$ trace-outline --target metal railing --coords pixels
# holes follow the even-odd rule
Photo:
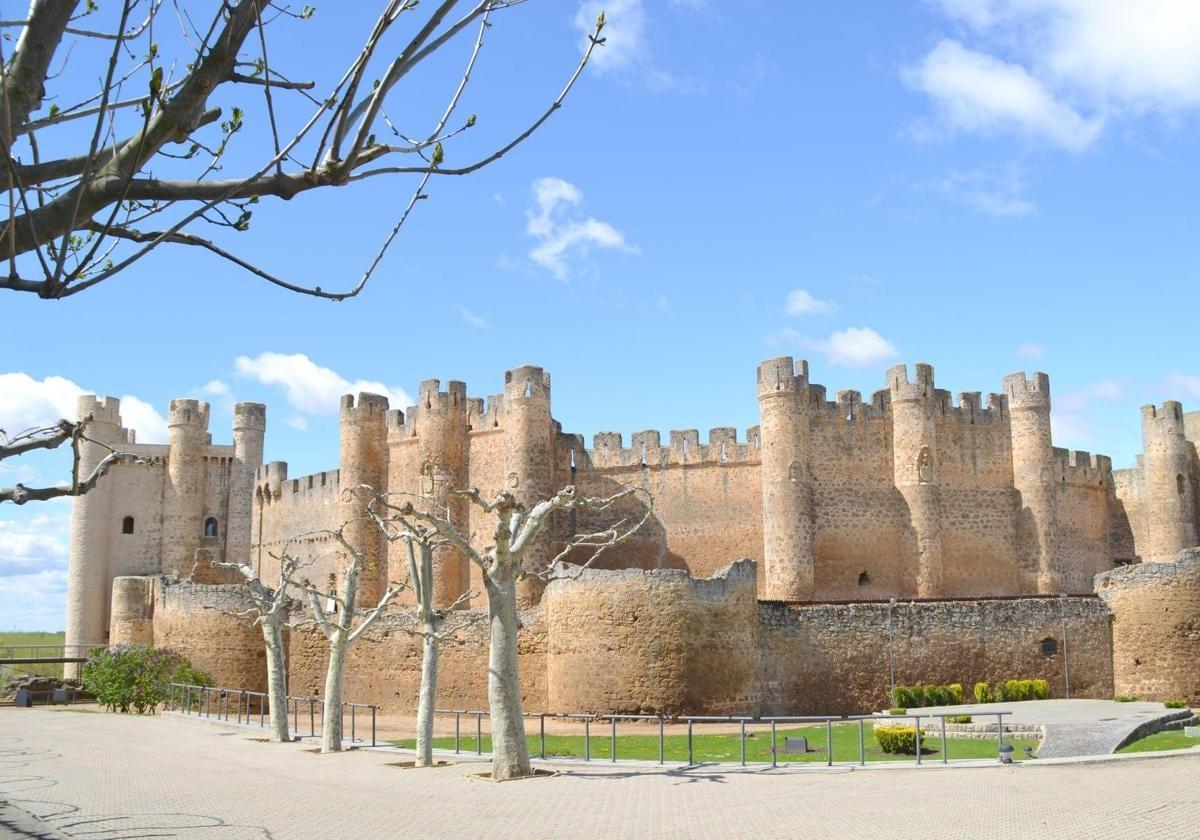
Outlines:
[[[83,644],[2,644],[0,648],[0,664],[73,663],[86,661],[89,651],[95,647],[105,647],[105,645]]]
[[[831,716],[680,716],[609,714],[555,713],[524,713],[525,718],[538,718],[538,758],[546,759],[546,719],[582,721],[584,730],[583,761],[591,761],[592,722],[609,722],[610,762],[618,761],[618,721],[657,722],[658,765],[666,764],[666,737],[665,726],[668,721],[686,723],[687,766],[695,766],[695,724],[738,724],[740,766],[747,766],[747,725],[770,725],[771,743],[769,766],[773,768],[779,765],[779,748],[778,725],[783,724],[824,724],[826,744],[826,765],[845,764],[866,765],[865,723],[890,725],[898,721],[913,721],[916,734],[915,765],[922,765],[922,721],[940,720],[941,764],[949,764],[947,718],[960,718],[960,714],[926,714]],[[474,755],[483,756],[483,718],[491,716],[487,710],[436,709],[435,714],[455,716],[454,754],[463,754],[462,719],[464,715],[474,717]],[[850,762],[834,762],[833,725],[857,724],[858,760]],[[973,717],[996,718],[998,761],[1007,762],[1004,738],[1004,717],[1013,714],[1007,710],[996,710]]]
[[[170,683],[167,709],[245,725],[266,726],[270,708],[269,695],[265,692],[190,684]],[[323,699],[314,697],[287,696],[285,700],[292,725],[292,734],[298,738],[305,737],[300,727],[302,705],[307,705],[309,728],[307,737],[315,737],[320,731],[317,724],[318,714],[323,727],[327,706]],[[347,709],[350,716],[350,743],[358,742],[356,727],[359,710],[370,710],[370,746],[377,746],[377,705],[342,702],[343,730]]]

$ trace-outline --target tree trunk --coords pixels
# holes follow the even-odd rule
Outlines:
[[[484,575],[489,604],[490,638],[488,692],[492,731],[492,779],[497,780],[513,779],[532,775],[525,733],[521,699],[518,657],[518,623],[515,580],[511,570],[505,569],[495,576]]]
[[[270,726],[270,741],[275,742],[291,742],[291,737],[288,725],[287,685],[286,658],[281,629],[277,623],[264,621],[261,625],[266,654],[268,695]]]
[[[435,765],[432,753],[433,745],[433,728],[436,699],[439,641],[435,636],[439,623],[436,618],[432,618],[425,623],[425,635],[423,639],[423,657],[417,721],[416,754],[415,763],[416,767],[427,767]]]
[[[342,716],[342,703],[346,658],[349,640],[347,631],[339,627],[335,629],[330,642],[330,654],[325,687],[325,705],[323,719],[321,753],[341,752],[343,731]]]

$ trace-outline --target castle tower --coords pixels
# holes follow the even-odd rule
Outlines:
[[[894,366],[887,373],[893,424],[893,478],[895,486],[907,504],[914,543],[912,549],[916,562],[916,588],[918,597],[934,597],[941,594],[943,564],[941,538],[939,472],[934,407],[936,402],[933,367],[919,362],[915,367],[915,380],[909,383],[906,365]]]
[[[70,645],[100,644],[106,641],[108,628],[108,565],[113,535],[119,533],[121,523],[112,522],[111,476],[106,476],[89,492],[73,499],[67,591],[67,606],[65,644]],[[79,422],[91,417],[87,430],[88,439],[80,442],[79,476],[86,478],[109,452],[99,442],[115,446],[121,442],[121,419],[118,400],[112,397],[98,398],[92,394],[78,397],[76,417]]]
[[[1023,372],[1015,372],[1004,377],[1004,390],[1009,408],[1014,485],[1019,497],[1018,524],[1018,553],[1020,565],[1032,585],[1036,574],[1036,591],[1041,594],[1054,594],[1063,591],[1063,579],[1057,563],[1058,537],[1055,472],[1050,420],[1051,402],[1049,379],[1045,373],[1037,372],[1028,380]]]
[[[759,403],[763,501],[763,533],[764,549],[760,596],[767,600],[811,600],[814,596],[813,518],[808,456],[810,441],[810,402],[807,361],[794,362],[791,356],[783,356],[764,361],[757,369],[757,387]]]
[[[249,563],[254,511],[254,489],[256,469],[262,464],[266,416],[266,407],[258,403],[237,403],[234,408],[233,432],[235,451],[229,485],[227,521],[225,528],[226,539],[225,562]]]
[[[551,377],[538,366],[522,366],[506,372],[503,407],[505,413],[504,428],[505,489],[510,492],[529,509],[552,496],[558,488],[554,487],[554,426],[551,414]],[[530,547],[525,568],[532,570],[542,569],[550,562],[552,538],[548,527]],[[529,577],[518,582],[518,601],[523,606],[531,606],[539,601],[544,584],[535,578]]]
[[[202,523],[206,481],[205,450],[210,440],[208,432],[209,404],[195,399],[178,399],[170,401],[168,419],[168,455],[163,497],[162,550],[162,570],[164,574],[186,577],[192,569],[195,551],[202,544]]]
[[[461,533],[468,533],[468,501],[451,491],[467,489],[467,414],[468,408],[465,383],[457,381],[450,381],[446,392],[439,391],[440,383],[437,379],[421,382],[414,419],[417,437],[420,492],[436,505],[449,511],[451,524]],[[468,559],[457,549],[450,546],[441,546],[434,553],[434,604],[440,607],[450,606],[469,589]]]
[[[387,578],[385,541],[374,523],[364,518],[363,501],[347,491],[359,485],[368,485],[381,493],[387,491],[386,413],[388,409],[388,398],[380,395],[360,392],[356,403],[354,395],[345,395],[341,398],[340,419],[340,465],[339,482],[341,494],[339,521],[348,523],[343,532],[346,539],[363,553],[366,570],[359,576],[358,603],[365,606],[374,606],[383,594]]]
[[[1181,550],[1198,545],[1194,480],[1195,448],[1185,437],[1182,407],[1178,401],[1167,401],[1159,411],[1151,404],[1142,408],[1142,424],[1144,451],[1144,474],[1146,501],[1146,521],[1149,544],[1147,551],[1142,551],[1143,560],[1149,562],[1170,562]]]

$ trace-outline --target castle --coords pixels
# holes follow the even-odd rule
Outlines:
[[[1175,556],[1197,544],[1200,413],[1184,414],[1176,401],[1143,409],[1144,453],[1132,469],[1114,470],[1108,457],[1053,447],[1049,377],[1005,376],[1002,393],[952,395],[936,387],[932,366],[894,367],[872,399],[810,383],[808,363],[783,356],[763,362],[756,377],[761,422],[739,439],[734,428],[672,431],[665,445],[658,431],[596,434],[591,448],[552,417],[550,375],[536,366],[507,371],[502,395],[472,399],[462,382],[422,382],[416,405],[400,412],[372,393],[341,398],[339,469],[291,479],[284,462],[262,463],[266,407],[246,402],[234,407],[233,446],[212,445],[206,402],[172,400],[167,445],[137,445],[113,398],[81,397],[78,417],[92,417],[91,437],[143,457],[117,466],[73,508],[66,642],[143,641],[183,649],[226,686],[257,688],[264,680],[258,632],[211,606],[243,603],[239,586],[215,561],[250,563],[271,581],[282,546],[306,556],[314,581],[334,573],[342,559],[329,540],[298,536],[352,520],[355,505],[341,490],[361,484],[427,497],[447,506],[456,525],[481,543],[492,533],[486,515],[449,493],[458,488],[506,489],[530,504],[569,484],[594,497],[631,484],[649,490],[654,510],[638,535],[604,555],[602,567],[546,587],[522,580],[522,670],[528,707],[558,711],[835,712],[878,708],[891,681],[952,682],[1043,676],[1074,696],[1125,694],[1200,699],[1200,561]],[[353,655],[346,695],[408,710],[415,702],[419,648],[384,619]],[[444,656],[441,697],[464,706],[483,702],[486,640],[478,633]],[[370,604],[405,564],[368,521],[349,524],[346,534],[370,561],[361,599]],[[479,572],[448,546],[436,555],[435,599],[481,609]],[[293,632],[289,641],[291,691],[320,690],[324,647],[312,634]],[[566,515],[554,520],[541,563],[570,535],[595,530],[621,511]],[[85,444],[83,470],[106,452]]]

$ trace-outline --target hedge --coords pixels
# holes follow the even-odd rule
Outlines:
[[[917,735],[915,726],[883,725],[876,725],[874,729],[874,736],[879,746],[883,752],[891,754],[916,754]]]
[[[955,683],[947,685],[928,684],[924,685],[896,685],[892,691],[892,699],[894,707],[913,708],[929,706],[941,706],[963,704],[964,693],[962,684]]]

